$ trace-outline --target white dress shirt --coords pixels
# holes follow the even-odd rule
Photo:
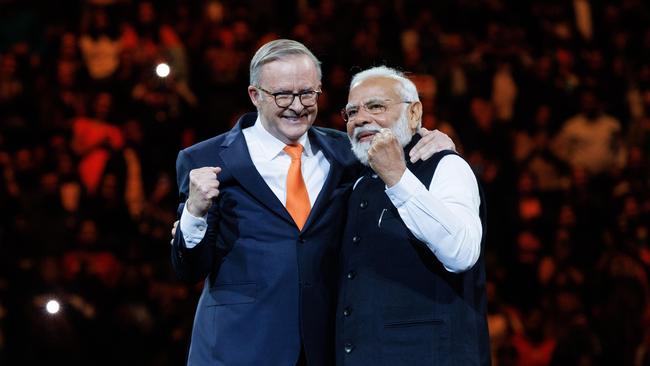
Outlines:
[[[252,162],[263,179],[279,200],[286,208],[286,182],[288,171],[292,158],[283,150],[286,145],[268,132],[263,126],[258,116],[254,125],[242,130],[250,155]],[[300,137],[299,142],[304,148],[301,158],[301,172],[307,188],[310,201],[312,208],[323,186],[328,174],[330,166],[329,162],[321,151],[311,145],[307,133]],[[185,204],[180,221],[180,227],[187,248],[192,248],[198,244],[204,236],[207,228],[207,215],[203,217],[194,217],[187,209]]]
[[[464,271],[472,267],[479,258],[482,229],[479,213],[480,197],[475,177],[469,165],[457,155],[447,155],[441,159],[428,188],[407,168],[399,182],[385,191],[394,206],[398,209],[399,215],[413,235],[428,246],[448,271],[456,273]],[[357,181],[356,185],[363,177]]]

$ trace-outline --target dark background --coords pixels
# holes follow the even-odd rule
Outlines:
[[[0,12],[0,365],[21,365],[60,361],[69,364],[183,365],[200,286],[187,286],[176,281],[169,262],[170,231],[176,208],[175,159],[178,149],[228,130],[239,114],[253,110],[246,93],[249,58],[262,43],[281,36],[302,41],[323,61],[323,88],[317,125],[344,129],[338,111],[345,104],[350,76],[365,67],[385,64],[405,70],[418,83],[425,109],[424,125],[450,134],[486,188],[489,216],[487,247],[490,328],[495,365],[650,365],[650,309],[648,305],[650,182],[650,7],[641,0],[601,1],[486,0],[428,1],[110,1],[2,1]],[[171,75],[163,79],[153,73],[158,62],[170,63]],[[584,122],[576,135],[562,133],[573,117]],[[55,297],[63,309],[53,316],[45,312],[45,303]],[[581,144],[603,147],[601,153],[584,155]],[[586,4],[587,14],[575,10]]]

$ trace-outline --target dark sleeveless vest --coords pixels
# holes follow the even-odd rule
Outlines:
[[[347,222],[342,244],[338,307],[336,317],[336,356],[338,366],[398,365],[488,365],[490,361],[489,341],[486,316],[486,297],[484,260],[485,216],[484,201],[481,196],[481,219],[483,223],[483,237],[479,261],[468,271],[461,273],[449,273],[426,245],[411,234],[385,192],[385,183],[368,169],[352,193],[349,201]],[[456,153],[443,150],[425,162],[407,163],[407,168],[428,188],[438,163],[444,156]],[[406,157],[419,136],[406,147]]]

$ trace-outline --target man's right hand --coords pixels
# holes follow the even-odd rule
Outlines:
[[[203,167],[201,168],[191,170],[189,174],[189,197],[187,201],[187,209],[194,217],[202,217],[206,215],[212,204],[212,200],[219,196],[219,182],[216,175],[221,171],[221,167]]]

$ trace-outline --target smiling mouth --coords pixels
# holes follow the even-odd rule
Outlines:
[[[297,121],[307,117],[309,115],[305,114],[303,115],[289,115],[291,116],[283,115],[282,118],[284,119],[292,121]]]

